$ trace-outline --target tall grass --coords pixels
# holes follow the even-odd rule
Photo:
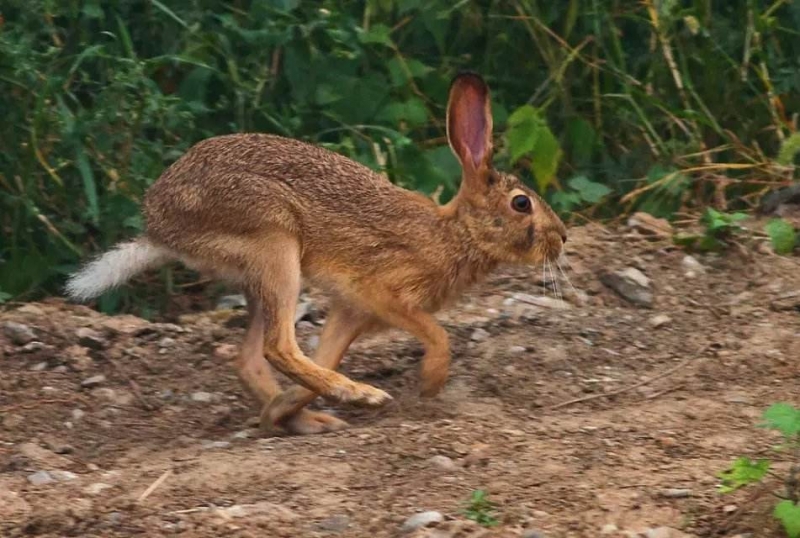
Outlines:
[[[27,298],[58,290],[64,275],[86,256],[142,229],[138,208],[144,190],[192,143],[212,135],[239,131],[266,131],[320,143],[384,172],[399,184],[448,198],[456,185],[458,170],[444,139],[444,107],[450,77],[464,67],[482,72],[493,86],[499,165],[511,167],[543,192],[563,214],[592,219],[638,208],[666,216],[708,204],[746,206],[767,189],[793,181],[800,138],[796,131],[800,92],[800,2],[741,0],[564,0],[498,0],[494,1],[396,0],[301,2],[297,0],[5,0],[0,8],[0,227],[0,295]],[[106,308],[127,307],[110,298]]]

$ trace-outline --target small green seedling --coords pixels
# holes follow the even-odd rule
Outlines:
[[[485,527],[493,527],[498,525],[499,521],[496,516],[496,506],[487,497],[487,493],[482,489],[473,491],[467,506],[463,513],[467,518],[472,520]]]
[[[800,538],[800,409],[786,403],[775,403],[762,414],[762,423],[758,426],[778,431],[783,435],[784,443],[775,449],[791,451],[797,459],[784,481],[786,493],[778,496],[784,498],[774,507],[773,516],[781,523],[789,538]],[[726,470],[717,475],[722,481],[719,487],[720,493],[728,493],[747,485],[761,481],[769,472],[772,463],[767,459],[762,459],[755,462],[745,457],[740,457]]]
[[[745,213],[724,213],[708,207],[700,220],[705,229],[702,234],[686,233],[676,234],[674,238],[675,242],[688,248],[701,251],[718,251],[728,246],[729,242],[746,229],[738,223],[749,216]]]

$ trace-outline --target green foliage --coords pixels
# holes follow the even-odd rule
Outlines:
[[[732,200],[795,175],[799,140],[782,112],[800,109],[800,3],[708,2],[659,3],[655,13],[644,3],[520,1],[472,2],[389,0],[300,2],[296,0],[123,0],[71,2],[9,0],[3,3],[0,27],[0,141],[0,287],[15,298],[60,291],[64,276],[90,255],[143,230],[138,206],[147,187],[193,143],[213,135],[246,131],[270,132],[318,143],[386,174],[394,182],[429,194],[441,189],[444,202],[458,189],[459,170],[444,137],[444,113],[450,79],[462,68],[484,73],[492,89],[497,165],[515,172],[566,214],[596,205],[598,217],[634,208],[667,217],[684,207],[702,208],[713,198],[718,176],[730,176],[724,193]],[[120,310],[131,309],[135,295],[124,289],[106,303]],[[149,279],[142,293],[163,289]]]
[[[783,500],[776,504],[773,514],[773,516],[781,522],[789,538],[800,538],[800,506],[789,500]]]
[[[773,219],[764,227],[771,240],[775,252],[783,255],[790,254],[794,249],[798,243],[798,236],[792,224],[783,219]]]
[[[793,451],[795,457],[800,457],[800,409],[783,401],[772,405],[763,412],[761,427],[772,429],[781,433],[785,442],[782,448],[787,448]],[[800,460],[792,466],[785,481],[787,492],[786,498],[777,503],[773,512],[773,516],[780,521],[789,538],[800,538],[800,492],[797,488],[800,465]],[[769,460],[764,459],[753,462],[745,457],[739,457],[729,469],[718,474],[723,481],[718,490],[722,493],[728,493],[746,485],[761,481],[768,473],[771,465]]]
[[[762,459],[755,462],[746,457],[740,457],[733,462],[730,468],[716,475],[723,481],[718,489],[720,493],[728,493],[747,485],[760,481],[768,473],[770,466],[770,461]]]
[[[485,527],[491,527],[496,526],[500,523],[496,516],[496,507],[488,498],[487,493],[483,490],[475,490],[472,493],[467,506],[464,512],[465,517],[472,520]]]
[[[731,213],[720,212],[710,207],[704,211],[701,221],[705,229],[703,234],[696,234],[681,232],[675,235],[674,239],[676,243],[698,251],[716,251],[725,248],[730,240],[745,229],[737,223],[749,217],[746,213],[739,212]]]

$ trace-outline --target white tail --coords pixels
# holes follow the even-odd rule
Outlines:
[[[117,287],[126,282],[135,275],[148,269],[155,268],[174,258],[168,249],[154,245],[143,239],[138,239],[133,241],[118,244],[111,250],[85,265],[82,269],[70,277],[66,286],[66,291],[69,296],[77,300],[83,301],[97,297],[107,290]]]

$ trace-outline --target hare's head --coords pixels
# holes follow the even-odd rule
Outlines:
[[[540,264],[558,259],[566,239],[565,226],[549,205],[515,176],[495,170],[492,166],[492,121],[489,89],[481,77],[471,73],[463,73],[454,79],[451,86],[447,112],[447,128],[448,142],[462,166],[462,182],[458,193],[447,209],[466,226],[477,247],[499,262]]]

